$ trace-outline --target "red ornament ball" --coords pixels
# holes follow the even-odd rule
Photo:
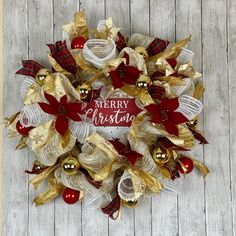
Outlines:
[[[68,204],[74,204],[78,201],[80,196],[80,192],[76,190],[69,188],[65,188],[62,195],[64,201]]]
[[[186,157],[182,157],[177,160],[181,161],[177,163],[177,167],[178,171],[182,174],[187,174],[191,172],[193,170],[194,166],[193,162],[190,158]],[[186,170],[183,169],[181,165],[182,164],[185,168]]]
[[[30,130],[34,128],[33,126],[27,127],[23,126],[20,122],[19,120],[16,124],[16,128],[17,132],[21,134],[23,136],[27,136]]]
[[[86,39],[83,37],[80,36],[78,37],[73,38],[72,42],[71,40],[71,48],[74,49],[83,49],[85,42],[86,44]]]

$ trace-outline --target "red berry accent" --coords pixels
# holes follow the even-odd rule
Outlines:
[[[20,122],[19,120],[16,124],[16,128],[17,132],[21,134],[23,136],[27,136],[30,130],[34,128],[33,126],[28,127],[24,127]]]
[[[62,195],[64,201],[68,204],[74,204],[78,201],[80,196],[80,192],[76,190],[69,188],[65,188]]]
[[[80,36],[78,37],[73,38],[72,42],[71,40],[71,48],[74,49],[83,49],[85,42],[86,44],[86,39],[83,37]]]
[[[193,162],[190,158],[186,157],[182,157],[180,158],[179,159],[180,163],[181,162],[181,164],[179,163],[178,161],[177,166],[178,171],[182,174],[187,174],[191,172],[193,170],[194,166]],[[181,165],[182,163],[182,166],[183,164],[186,169],[186,170],[185,172]]]

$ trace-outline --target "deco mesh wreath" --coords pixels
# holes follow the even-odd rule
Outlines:
[[[85,12],[75,13],[74,21],[64,26],[65,40],[48,45],[50,52],[48,56],[52,69],[48,69],[33,60],[26,60],[22,62],[23,66],[16,74],[25,75],[21,89],[21,93],[24,100],[24,106],[19,112],[5,119],[9,132],[10,137],[20,136],[20,140],[16,148],[20,149],[29,146],[35,154],[36,158],[31,171],[25,172],[36,175],[29,181],[36,189],[45,180],[48,184],[48,190],[35,197],[34,201],[36,206],[44,204],[61,194],[66,203],[71,204],[83,199],[86,204],[100,209],[114,220],[119,214],[121,206],[134,207],[144,196],[158,193],[162,190],[168,192],[179,192],[181,188],[182,178],[196,167],[205,178],[208,172],[207,167],[197,160],[191,150],[195,147],[197,143],[203,144],[207,143],[203,135],[198,129],[198,116],[203,107],[199,100],[202,96],[204,89],[203,85],[195,81],[201,74],[194,70],[191,63],[194,53],[186,48],[189,37],[170,46],[168,41],[135,33],[129,39],[124,37],[110,19],[99,21],[97,29],[89,31],[87,27]]]

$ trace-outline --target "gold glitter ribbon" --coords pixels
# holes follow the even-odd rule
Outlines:
[[[193,163],[195,167],[199,170],[204,178],[208,175],[209,171],[208,167],[206,166],[201,162],[197,160],[192,158]]]
[[[37,207],[38,206],[45,204],[51,200],[55,198],[59,195],[61,194],[64,189],[65,188],[63,184],[59,183],[55,183],[57,184],[53,184],[53,186],[49,187],[45,192],[40,194],[36,197],[35,197],[33,201]]]
[[[98,134],[96,133],[94,133],[88,137],[87,140],[88,141],[93,144],[97,146],[100,149],[105,152],[108,157],[111,161],[117,160],[117,158],[119,155],[118,153],[111,143]]]
[[[57,167],[58,169],[59,164],[55,164],[57,165],[51,166],[47,168],[41,173],[32,178],[29,182],[29,183],[33,185],[36,190],[38,187],[42,182],[44,180],[53,172],[54,172]]]
[[[70,40],[71,40],[76,37],[80,36],[85,38],[86,39],[87,39],[89,35],[88,36],[88,32],[89,34],[86,20],[86,16],[85,12],[82,11],[80,12],[75,13],[74,18],[74,22],[68,23],[70,24],[65,25],[62,27],[64,31],[66,31],[68,33]]]
[[[129,173],[132,177],[133,184],[134,186],[139,184],[139,180],[137,179],[141,179],[141,183],[143,181],[148,188],[152,191],[158,193],[162,190],[163,186],[160,182],[160,181],[153,177],[153,176],[146,172],[141,169],[139,169],[135,167],[132,167],[128,168],[128,170]],[[136,186],[137,189],[140,189],[140,187]]]

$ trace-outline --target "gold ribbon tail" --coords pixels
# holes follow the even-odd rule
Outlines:
[[[201,173],[204,178],[208,175],[209,171],[208,167],[206,166],[201,162],[195,159],[192,159],[194,165]]]
[[[38,196],[34,198],[33,202],[35,203],[36,207],[44,204],[48,202],[56,197],[61,194],[64,188],[64,186],[62,184],[58,183],[53,186],[49,187],[48,190],[43,193],[39,194]]]

